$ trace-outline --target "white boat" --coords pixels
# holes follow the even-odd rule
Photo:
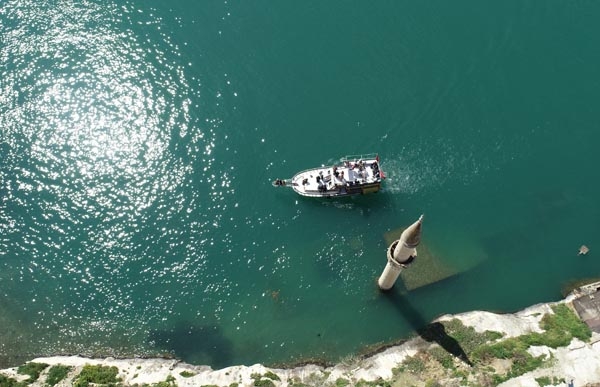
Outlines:
[[[301,196],[330,198],[372,193],[379,191],[382,180],[386,178],[380,166],[378,154],[368,154],[366,155],[354,155],[342,157],[337,164],[309,169],[299,172],[290,179],[275,179],[272,186],[290,187]]]

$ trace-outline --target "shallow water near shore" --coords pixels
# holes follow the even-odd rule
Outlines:
[[[36,2],[7,0],[0,12],[0,201],[0,363],[55,353],[132,356],[172,355],[191,363],[221,367],[236,364],[296,362],[309,357],[336,360],[375,344],[405,338],[439,315],[478,309],[510,312],[528,305],[560,299],[560,288],[570,281],[600,274],[597,243],[600,229],[600,184],[596,176],[600,90],[599,4],[578,2],[428,3],[257,3],[137,2],[101,3]],[[296,171],[334,161],[343,155],[378,152],[388,178],[381,193],[343,200],[310,200],[271,185],[271,179],[291,177]],[[461,270],[447,279],[410,291],[379,292],[375,281],[385,266],[385,233],[411,224],[424,213],[423,245],[443,263]],[[581,243],[591,247],[588,255],[576,255]]]

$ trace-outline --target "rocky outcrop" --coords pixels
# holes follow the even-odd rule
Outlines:
[[[397,369],[405,360],[429,349],[436,344],[419,336],[399,345],[393,346],[367,357],[349,358],[332,367],[309,365],[286,369],[269,368],[259,364],[248,366],[236,366],[215,370],[207,366],[196,366],[166,359],[90,359],[76,356],[36,358],[31,361],[53,365],[60,364],[73,367],[66,379],[57,385],[70,386],[85,364],[116,367],[122,384],[126,386],[137,385],[150,385],[167,380],[178,386],[252,386],[257,385],[290,386],[294,385],[317,386],[354,385],[366,382],[373,386],[381,384],[396,386],[405,385],[398,378]],[[600,382],[600,335],[594,333],[589,343],[574,338],[568,346],[554,349],[543,346],[532,346],[528,350],[531,355],[536,356],[543,354],[550,360],[541,368],[503,382],[501,386],[540,386],[539,382],[548,381],[565,387],[572,379],[577,386]],[[513,314],[498,314],[482,311],[442,316],[435,321],[441,323],[455,319],[460,320],[464,326],[471,327],[478,332],[492,331],[503,333],[503,339],[519,336],[533,332],[542,332],[540,325],[543,316],[552,312],[552,304],[539,304]],[[431,375],[415,375],[410,385],[423,386],[427,380],[435,380],[440,385],[460,385],[459,380],[443,373],[435,373]],[[0,371],[4,376],[23,381],[27,377],[19,374],[16,368]],[[44,386],[46,369],[32,386]],[[560,303],[571,302],[568,298]],[[435,372],[430,369],[423,372]]]

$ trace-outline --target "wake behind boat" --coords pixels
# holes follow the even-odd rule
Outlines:
[[[342,157],[339,163],[329,166],[323,166],[302,171],[290,179],[277,179],[272,182],[273,186],[290,187],[300,195],[310,197],[339,197],[378,192],[385,177],[384,173],[380,166],[378,154],[368,154],[366,155],[355,155]]]

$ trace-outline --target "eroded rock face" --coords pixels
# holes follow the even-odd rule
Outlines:
[[[435,321],[445,321],[457,318],[466,326],[472,326],[477,332],[494,331],[502,333],[507,337],[514,337],[533,332],[543,332],[539,325],[544,314],[553,312],[549,304],[539,304],[513,314],[497,314],[489,312],[481,311],[468,312],[457,315],[443,315]]]

